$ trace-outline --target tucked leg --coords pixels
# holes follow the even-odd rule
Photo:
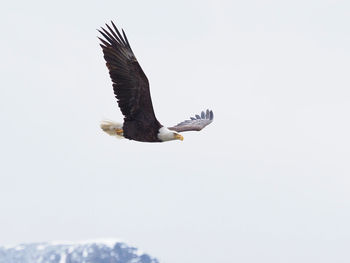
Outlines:
[[[123,129],[117,129],[115,130],[117,134],[117,135],[122,136],[123,136]]]

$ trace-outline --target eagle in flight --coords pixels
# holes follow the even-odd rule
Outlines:
[[[114,94],[118,101],[119,108],[124,116],[124,124],[104,120],[101,124],[101,129],[110,135],[143,142],[161,142],[173,140],[183,140],[183,136],[179,132],[192,131],[199,131],[209,124],[213,121],[213,112],[210,110],[202,111],[201,114],[191,118],[171,127],[164,127],[156,118],[152,104],[148,80],[137,60],[134,54],[124,31],[124,29],[121,34],[113,22],[111,27],[106,23],[106,29],[97,30],[102,34],[103,38],[99,38],[110,77],[113,83]]]

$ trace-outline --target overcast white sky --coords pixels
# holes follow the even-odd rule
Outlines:
[[[7,1],[2,3],[0,13],[0,119],[1,123],[0,150],[0,244],[54,240],[77,240],[108,237],[123,238],[167,263],[298,262],[350,262],[350,220],[350,125],[349,121],[350,105],[350,1],[217,1],[35,1]],[[118,120],[122,118],[113,95],[111,84],[98,42],[96,29],[112,19],[125,30],[132,47],[150,82],[154,106],[158,118],[164,125],[172,125],[206,108],[213,108],[216,121],[200,133],[184,133],[185,140],[159,144],[148,144],[115,139],[99,131],[99,120],[106,118]]]

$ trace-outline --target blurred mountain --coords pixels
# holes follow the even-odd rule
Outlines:
[[[0,247],[0,263],[159,263],[157,259],[153,258],[147,254],[140,252],[137,248],[129,246],[122,242],[114,240],[97,240],[99,241],[69,242],[59,242],[37,243],[22,244],[15,246]]]

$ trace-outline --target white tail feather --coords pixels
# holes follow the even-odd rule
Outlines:
[[[116,136],[118,138],[125,138],[122,136],[117,134],[116,130],[118,129],[122,129],[123,128],[123,124],[110,121],[105,120],[101,122],[100,126],[103,131],[112,136]]]

